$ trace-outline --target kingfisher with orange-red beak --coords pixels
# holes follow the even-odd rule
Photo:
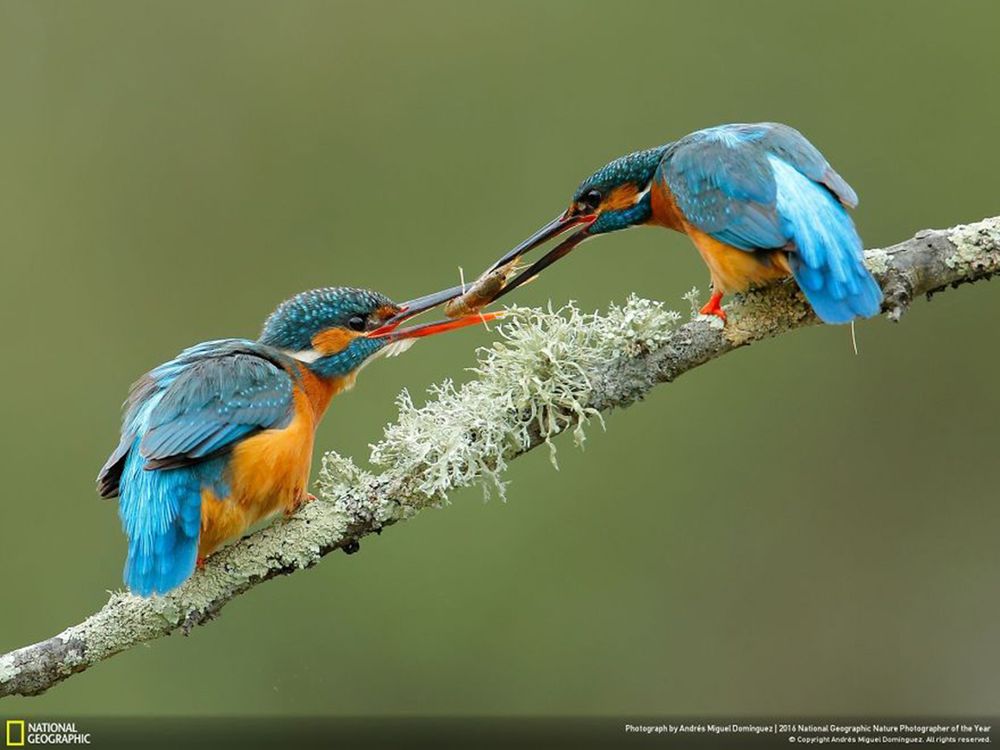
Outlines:
[[[98,476],[98,490],[103,497],[119,497],[119,513],[129,546],[123,579],[131,591],[142,596],[166,593],[186,581],[201,560],[258,521],[281,511],[291,514],[307,499],[314,433],[332,398],[352,386],[360,369],[378,356],[397,354],[419,338],[495,318],[498,314],[475,314],[443,322],[400,328],[401,322],[456,295],[457,288],[399,305],[377,292],[351,288],[325,288],[304,292],[282,303],[267,319],[259,340],[227,339],[197,344],[143,376],[133,386],[126,404],[120,441]]]
[[[726,124],[698,131],[666,145],[629,154],[607,164],[582,182],[574,194],[568,210],[498,260],[486,274],[514,265],[523,254],[572,228],[579,229],[514,279],[491,299],[497,299],[532,278],[589,238],[640,225],[662,226],[687,234],[699,251],[711,274],[712,296],[700,312],[726,319],[721,303],[724,294],[742,291],[792,276],[819,318],[828,323],[842,323],[878,314],[883,293],[863,263],[863,245],[846,209],[857,206],[857,194],[812,144],[794,128],[778,123]]]

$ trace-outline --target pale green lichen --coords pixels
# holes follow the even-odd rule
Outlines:
[[[722,337],[733,346],[741,346],[776,334],[782,330],[811,319],[816,320],[809,306],[795,284],[789,280],[765,288],[753,289],[734,296],[735,305],[728,308],[729,318],[721,328]],[[714,325],[722,324],[721,320]]]
[[[883,275],[888,272],[890,265],[890,256],[883,248],[873,248],[865,251],[865,261],[868,268],[877,275]]]
[[[14,663],[13,655],[6,655],[1,657],[0,658],[0,684],[2,684],[13,679],[18,675],[20,671]]]
[[[615,358],[623,356],[633,357],[658,349],[670,339],[673,331],[681,320],[681,315],[675,311],[665,309],[663,303],[641,298],[631,294],[624,306],[611,305],[605,316],[594,316],[594,320],[600,320],[601,348],[607,350],[608,356]]]
[[[377,501],[378,489],[382,479],[356,466],[350,458],[341,455],[335,451],[329,451],[323,457],[322,464],[317,481],[319,492],[324,500],[332,503],[339,514],[346,518],[360,518],[370,520],[380,527],[392,521],[408,517],[408,508],[397,503],[381,503]]]
[[[955,248],[955,252],[947,257],[944,262],[951,269],[969,269],[976,265],[988,265],[988,259],[984,257],[983,248],[995,248],[1000,246],[1000,223],[995,219],[988,219],[968,225],[958,225],[950,231],[948,238]],[[999,265],[994,254],[994,265]]]
[[[666,343],[682,317],[660,303],[632,296],[621,306],[612,305],[606,314],[585,314],[572,304],[557,310],[511,308],[497,333],[501,338],[490,347],[480,349],[474,379],[459,386],[450,379],[429,389],[430,401],[418,407],[407,390],[398,396],[399,420],[385,428],[383,439],[371,447],[371,462],[388,470],[377,479],[337,453],[327,453],[320,475],[320,492],[333,502],[354,502],[366,493],[363,487],[389,475],[399,479],[398,506],[391,513],[405,516],[424,505],[443,502],[453,488],[480,483],[487,497],[493,488],[504,496],[504,485],[500,478],[509,460],[539,440],[547,442],[555,465],[555,448],[550,438],[569,429],[579,447],[585,442],[585,427],[592,419],[603,420],[590,404],[592,375],[620,360],[655,350]]]
[[[318,479],[318,485],[324,492],[324,496],[333,501],[340,499],[346,494],[347,488],[362,488],[373,483],[375,478],[372,474],[357,467],[350,458],[344,457],[334,451],[329,451],[324,455]]]
[[[700,299],[700,291],[697,287],[693,287],[681,297],[690,304],[690,310],[691,318],[693,319],[700,315],[701,304]]]

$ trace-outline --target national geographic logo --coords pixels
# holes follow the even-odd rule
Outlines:
[[[78,731],[75,722],[28,722],[24,720],[7,720],[5,738],[7,747],[21,747],[37,745],[91,745],[91,734]]]
[[[6,747],[23,747],[25,744],[25,720],[8,720],[6,723]]]

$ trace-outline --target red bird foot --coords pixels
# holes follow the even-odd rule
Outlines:
[[[708,302],[700,309],[699,313],[703,315],[713,315],[719,317],[725,323],[727,319],[727,315],[721,306],[721,301],[724,295],[720,292],[716,291],[712,293]]]
[[[200,557],[200,556],[196,558],[196,570],[202,570],[204,567],[206,559],[205,557]]]

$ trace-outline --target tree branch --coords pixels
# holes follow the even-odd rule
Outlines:
[[[68,677],[133,646],[211,620],[226,603],[264,581],[308,567],[336,549],[355,552],[360,538],[441,502],[452,488],[493,480],[502,493],[498,477],[508,461],[571,428],[582,441],[582,426],[602,412],[633,403],[654,387],[737,348],[817,322],[792,283],[785,283],[749,293],[728,309],[728,325],[701,317],[676,327],[679,317],[656,303],[634,299],[604,315],[582,315],[573,307],[555,313],[518,310],[500,332],[505,340],[482,352],[476,379],[456,390],[450,383],[436,389],[432,401],[417,410],[404,392],[399,423],[387,428],[384,440],[374,447],[372,460],[387,467],[380,475],[365,472],[333,453],[327,455],[321,477],[322,496],[284,523],[276,523],[215,554],[184,586],[167,596],[145,599],[117,592],[100,611],[51,638],[0,656],[0,695],[36,695]],[[923,232],[890,248],[866,250],[866,260],[885,292],[884,312],[895,321],[917,297],[989,277],[1000,270],[1000,216],[973,224]]]

